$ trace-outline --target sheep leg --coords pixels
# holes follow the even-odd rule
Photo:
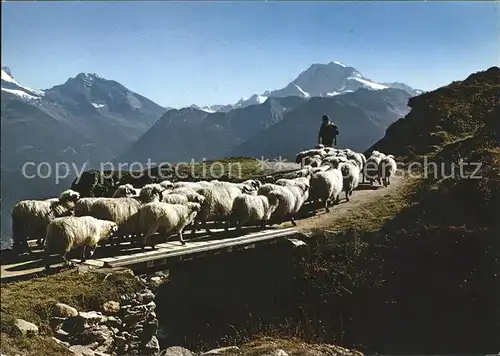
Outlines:
[[[348,203],[350,199],[349,198],[349,190],[345,190],[346,200]]]
[[[185,245],[186,243],[183,238],[183,229],[180,229],[179,234],[179,239],[181,243],[181,245]]]
[[[295,223],[294,217],[292,214],[290,217],[290,221],[294,227],[297,226],[296,221]]]
[[[84,245],[82,249],[81,262],[82,263],[84,263],[86,260],[86,253],[87,245]]]
[[[330,211],[328,206],[329,204],[329,199],[325,199],[324,202],[324,206],[326,213],[329,213]]]
[[[50,254],[47,249],[46,251],[45,249],[44,254],[44,260],[45,270],[48,271],[50,270]]]
[[[43,245],[44,241],[44,237],[39,237],[36,242],[37,245],[40,249]]]
[[[387,177],[387,185],[390,185],[390,177]]]
[[[191,237],[194,237],[197,230],[197,228],[199,224],[198,218],[197,220],[196,218],[193,222],[191,233]]]

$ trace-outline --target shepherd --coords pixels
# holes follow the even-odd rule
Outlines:
[[[337,145],[337,136],[339,133],[338,127],[332,122],[330,122],[328,115],[323,115],[322,119],[322,123],[319,131],[318,138],[318,144],[322,144],[326,147],[332,147],[332,145]]]

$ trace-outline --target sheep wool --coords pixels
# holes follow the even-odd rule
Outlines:
[[[74,215],[75,202],[79,199],[80,195],[78,192],[71,190],[64,190],[57,199],[53,198],[45,200],[26,200],[18,202],[14,207],[11,214],[12,220],[12,228],[13,248],[21,250],[31,252],[28,245],[28,237],[37,238],[37,244],[41,247],[45,238],[46,228],[49,222],[58,217]]]
[[[342,191],[343,185],[343,179],[341,171],[338,169],[333,168],[322,172],[315,173],[311,178],[310,186],[311,186],[310,192],[310,196],[313,201],[320,200],[324,203],[325,212],[329,212],[329,208],[328,206],[331,201],[338,202],[339,200],[339,196]]]
[[[395,160],[393,155],[387,155],[382,158],[379,163],[378,170],[378,175],[382,180],[384,187],[386,187],[391,184],[390,183],[390,178],[395,175],[395,174],[397,170],[397,164]]]
[[[353,160],[346,161],[348,162],[341,163],[340,169],[343,177],[343,187],[342,189],[345,193],[346,197],[346,201],[349,201],[354,189],[356,189],[359,184],[360,170],[357,161]]]
[[[255,224],[259,224],[263,227],[265,226],[266,222],[270,220],[272,214],[276,208],[278,204],[271,204],[266,196],[262,195],[257,195],[255,196],[246,194],[242,194],[235,197],[231,215],[233,222],[239,228],[250,222]]]
[[[90,256],[92,256],[99,242],[103,241],[118,230],[117,224],[111,221],[101,220],[90,216],[78,217],[71,216],[69,217],[62,217],[56,218],[48,224],[47,229],[44,249],[45,255],[45,268],[50,269],[49,258],[50,255],[55,253],[60,254],[66,264],[68,264],[67,253],[76,247],[83,246],[81,262],[86,261],[86,248],[90,248]]]
[[[140,230],[143,234],[141,241],[143,248],[145,248],[149,237],[158,231],[162,232],[167,235],[178,233],[181,244],[185,244],[183,237],[183,231],[185,227],[193,222],[201,208],[200,204],[189,202],[185,204],[171,204],[159,202],[154,202],[142,205],[138,212]],[[155,247],[153,242],[152,247],[153,249]]]

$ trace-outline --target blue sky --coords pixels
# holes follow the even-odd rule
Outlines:
[[[485,69],[500,63],[500,6],[491,2],[190,2],[14,2],[2,2],[2,64],[10,67],[15,78],[24,85],[44,89],[62,83],[81,72],[94,72],[106,78],[115,80],[162,105],[178,107],[195,103],[200,105],[233,103],[241,97],[283,87],[313,63],[326,63],[337,60],[353,66],[375,81],[399,81],[427,90],[464,78],[472,72]]]

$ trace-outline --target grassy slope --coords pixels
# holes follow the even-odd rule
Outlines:
[[[75,270],[70,270],[55,275],[37,278],[27,281],[18,282],[2,285],[1,294],[1,352],[10,355],[14,354],[31,355],[72,355],[48,338],[51,334],[49,322],[55,303],[60,302],[66,303],[82,311],[93,310],[100,310],[103,303],[109,300],[118,300],[121,294],[138,291],[141,286],[134,276],[124,273],[107,275],[103,273],[79,273]],[[17,317],[34,323],[40,328],[40,336],[24,339],[16,337],[13,328],[13,322]]]

